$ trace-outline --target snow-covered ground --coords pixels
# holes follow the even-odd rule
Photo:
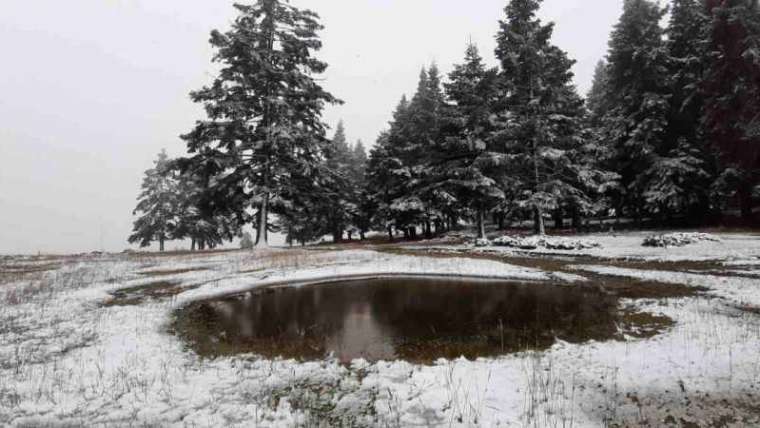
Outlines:
[[[760,279],[735,275],[757,267],[760,256],[760,236],[719,234],[720,239],[678,248],[642,247],[643,234],[591,236],[602,247],[575,251],[550,250],[553,255],[581,254],[598,258],[598,263],[572,267],[562,272],[546,272],[498,261],[466,258],[467,253],[485,250],[461,246],[446,247],[466,252],[460,258],[416,257],[364,250],[234,252],[173,256],[107,255],[97,257],[0,259],[0,425],[23,426],[133,425],[188,426],[418,426],[617,426],[707,424],[720,421],[739,427],[760,423]],[[572,287],[585,272],[704,287],[706,295],[667,299],[621,300],[621,306],[673,318],[675,325],[655,337],[580,344],[559,342],[548,350],[476,360],[441,360],[430,366],[398,361],[370,363],[356,360],[349,367],[330,360],[310,362],[265,359],[250,355],[209,360],[198,357],[167,329],[174,309],[196,300],[267,285],[296,282],[303,286],[320,279],[342,276],[381,276],[395,273],[456,275],[561,281]],[[606,263],[612,257],[673,261],[708,260],[725,263],[725,272],[673,272],[663,269],[625,269]],[[149,285],[160,281],[188,289],[168,299],[148,299],[133,305],[108,305],[115,290]],[[508,256],[513,249],[485,248]]]
[[[513,248],[495,245],[474,248],[473,251],[502,253],[507,254],[533,254],[585,256],[604,258],[629,259],[655,261],[682,261],[723,260],[729,263],[742,265],[760,263],[760,235],[740,234],[716,234],[720,241],[712,241],[706,240],[680,247],[653,247],[643,246],[645,239],[654,234],[647,232],[631,232],[619,234],[592,234],[575,237],[583,242],[593,242],[599,246],[577,250],[550,249],[543,247],[532,249]],[[462,246],[445,244],[439,245],[427,245],[419,248],[462,249]],[[568,238],[557,238],[559,242]]]

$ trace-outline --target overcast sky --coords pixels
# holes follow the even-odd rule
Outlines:
[[[184,148],[177,136],[189,130],[202,111],[189,101],[188,93],[212,80],[208,34],[214,28],[225,30],[235,15],[230,1],[207,0],[1,0],[0,11],[0,253],[75,252],[98,250],[119,251],[125,248],[142,174],[163,147],[173,155],[182,155]],[[445,74],[461,59],[468,39],[478,44],[484,57],[493,64],[494,37],[507,0],[302,0],[293,2],[317,10],[326,28],[322,35],[325,47],[319,56],[330,64],[323,85],[346,103],[326,110],[324,119],[331,125],[344,118],[349,138],[371,144],[386,124],[401,95],[413,93],[421,66],[436,62]],[[596,62],[605,55],[609,32],[621,13],[623,0],[544,0],[541,17],[556,22],[554,42],[576,59],[576,82],[582,95],[588,90]]]

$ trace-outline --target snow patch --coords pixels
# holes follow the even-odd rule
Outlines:
[[[672,247],[681,247],[704,241],[717,242],[721,242],[720,238],[714,235],[703,233],[692,232],[694,233],[673,233],[649,236],[644,239],[643,246],[648,247],[659,247],[663,248]]]
[[[529,250],[537,249],[541,248],[545,249],[562,250],[581,250],[601,247],[598,242],[588,239],[573,239],[560,237],[544,236],[516,237],[512,236],[504,236],[494,240],[492,244],[496,246],[508,247]]]

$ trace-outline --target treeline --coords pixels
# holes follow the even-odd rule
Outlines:
[[[608,214],[661,224],[716,221],[733,202],[750,221],[760,179],[760,13],[756,0],[673,0],[667,25],[660,26],[667,10],[651,0],[625,0],[623,13],[610,38],[608,55],[598,66],[592,88],[584,101],[573,84],[573,60],[552,41],[553,26],[536,18],[541,0],[512,0],[507,4],[497,37],[497,68],[488,68],[475,45],[468,46],[463,61],[444,79],[435,65],[422,71],[415,95],[399,102],[388,129],[378,139],[367,158],[361,145],[348,145],[342,123],[331,141],[320,115],[326,104],[341,103],[319,85],[317,78],[328,66],[313,56],[320,48],[318,15],[277,0],[259,0],[250,5],[235,5],[240,14],[228,32],[213,31],[210,39],[220,71],[212,84],[191,94],[192,99],[205,107],[206,115],[184,138],[189,155],[170,163],[177,176],[191,180],[200,220],[219,223],[218,236],[224,237],[246,224],[255,225],[257,245],[266,245],[268,231],[282,231],[290,241],[309,242],[330,234],[336,240],[374,230],[413,237],[449,230],[464,220],[476,222],[482,237],[487,217],[503,227],[513,220],[532,220],[537,233],[545,233],[547,218],[560,227],[568,218],[577,229],[589,218]],[[151,203],[137,209],[149,218]],[[156,234],[141,233],[145,240],[157,240]]]
[[[625,0],[623,15],[610,36],[608,56],[597,67],[594,83],[585,104],[573,87],[571,68],[574,62],[551,42],[552,26],[536,18],[540,0],[514,0],[508,4],[497,38],[498,69],[486,68],[475,46],[469,46],[464,59],[443,84],[435,65],[422,73],[416,94],[409,100],[403,98],[394,112],[390,129],[381,136],[371,154],[368,173],[369,190],[376,205],[375,226],[414,236],[417,230],[445,230],[462,218],[477,220],[482,237],[484,217],[492,215],[501,227],[506,219],[534,219],[536,233],[545,233],[544,218],[552,218],[559,228],[567,218],[580,228],[583,217],[613,215],[662,224],[700,224],[718,220],[731,201],[737,202],[746,221],[752,218],[753,197],[757,197],[760,166],[760,108],[760,37],[760,17],[756,0],[719,1],[673,0],[667,28],[660,27],[667,10],[649,0]]]

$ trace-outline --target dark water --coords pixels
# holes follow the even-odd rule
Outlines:
[[[543,349],[552,345],[556,338],[572,342],[609,339],[616,334],[616,299],[589,288],[560,286],[548,284],[430,278],[394,278],[342,282],[297,288],[289,287],[261,289],[244,294],[193,304],[178,311],[174,328],[197,353],[208,356],[255,353],[270,357],[278,356],[305,359],[319,359],[332,355],[342,361],[364,358],[370,361],[400,359],[419,362],[429,362],[441,357],[447,358],[491,356],[529,349]]]

